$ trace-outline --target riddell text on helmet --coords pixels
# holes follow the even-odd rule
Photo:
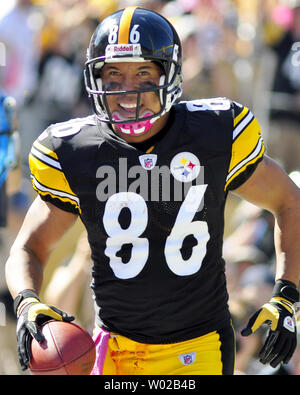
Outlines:
[[[108,45],[106,48],[106,55],[107,57],[111,57],[114,55],[118,54],[122,54],[138,56],[141,54],[141,48],[140,44],[111,44],[113,45]]]
[[[133,46],[132,44],[130,45],[123,45],[119,46],[115,45],[114,48],[114,52],[133,51]]]

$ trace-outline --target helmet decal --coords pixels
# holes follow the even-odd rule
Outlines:
[[[125,8],[122,14],[120,21],[119,33],[118,40],[118,44],[128,44],[129,42],[129,38],[132,38],[133,34],[133,31],[136,30],[136,27],[133,27],[133,30],[130,34],[130,28],[133,15],[137,7],[128,7],[126,8]]]
[[[142,55],[141,47],[140,44],[111,44],[106,47],[105,54],[106,58],[106,62],[119,62],[120,60],[117,56],[121,55],[125,57],[127,55],[131,56],[133,57],[128,59],[130,60],[137,59],[137,61],[141,61],[138,57]]]
[[[127,7],[108,16],[97,27],[91,39],[87,54],[87,60],[85,68],[85,84],[95,113],[100,121],[122,126],[120,129],[135,135],[135,128],[140,132],[145,125],[145,131],[149,129],[156,120],[170,110],[175,101],[181,96],[181,84],[183,79],[181,69],[181,43],[176,31],[167,19],[153,11],[138,7]],[[128,91],[120,90],[112,90],[101,81],[101,69],[107,63],[118,63],[120,62],[154,62],[162,69],[158,85],[154,84],[150,87],[142,87],[138,89]],[[111,113],[107,99],[110,95],[136,94],[136,118],[121,119]],[[161,110],[155,114],[150,111],[140,114],[141,96],[145,92],[155,92],[160,100]],[[125,124],[132,125],[127,128]],[[151,122],[143,122],[151,119]]]

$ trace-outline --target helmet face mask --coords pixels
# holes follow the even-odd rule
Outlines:
[[[102,21],[96,30],[89,45],[85,70],[85,84],[95,113],[100,121],[118,125],[135,124],[150,120],[147,124],[149,128],[160,117],[170,110],[173,104],[181,95],[181,84],[182,80],[181,65],[181,45],[177,33],[167,20],[155,12],[136,7],[128,7],[109,16]],[[148,87],[142,87],[130,91],[111,89],[103,85],[101,74],[102,67],[108,63],[118,63],[121,62],[154,62],[160,66],[162,73],[158,85],[152,84]],[[112,95],[132,95],[136,95],[136,111],[135,118],[125,119],[118,119],[112,114],[108,104],[108,97]],[[141,95],[148,92],[154,92],[159,97],[161,108],[159,112],[154,113],[140,114]],[[128,40],[119,37],[124,29],[128,31]]]

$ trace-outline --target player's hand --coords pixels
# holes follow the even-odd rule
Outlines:
[[[244,336],[248,336],[254,332],[264,323],[269,324],[269,331],[264,344],[259,354],[260,362],[264,364],[269,363],[273,368],[277,367],[280,363],[288,363],[292,356],[297,345],[297,333],[295,311],[294,305],[299,299],[299,294],[295,286],[291,282],[287,285],[286,281],[279,280],[274,287],[273,295],[270,301],[262,306],[250,319],[246,327],[240,332]]]
[[[46,322],[50,320],[57,320],[70,322],[74,320],[74,317],[68,315],[64,312],[52,306],[47,305],[40,302],[39,299],[33,297],[29,297],[24,299],[17,312],[18,321],[17,322],[17,344],[19,360],[22,370],[26,370],[30,361],[31,356],[30,347],[32,338],[36,339],[40,343],[44,341],[44,337],[39,327]]]

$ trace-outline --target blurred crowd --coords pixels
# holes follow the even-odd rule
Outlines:
[[[99,21],[112,12],[129,5],[139,5],[159,12],[172,22],[180,35],[183,46],[184,100],[196,98],[226,96],[251,108],[261,124],[268,153],[276,159],[300,186],[300,4],[295,0],[118,0],[7,0],[0,5],[0,41],[5,49],[0,60],[0,88],[17,99],[18,126],[21,142],[21,181],[19,190],[10,193],[8,226],[0,231],[0,374],[21,374],[17,359],[15,335],[15,318],[12,311],[11,301],[4,279],[4,265],[10,247],[22,222],[26,211],[35,196],[30,183],[28,164],[28,154],[33,141],[50,124],[88,115],[91,110],[84,87],[83,70],[87,48],[91,35]],[[273,218],[269,213],[229,196],[226,212],[227,225],[225,231],[224,253],[230,297],[229,301],[237,338],[236,374],[300,375],[300,344],[290,363],[278,369],[266,368],[258,362],[258,355],[265,332],[261,330],[244,340],[240,335],[240,330],[254,311],[269,299],[274,282],[274,267]],[[83,226],[79,222],[63,239],[51,258],[45,273],[45,283],[42,293],[43,300],[75,315],[79,323],[92,331],[93,321],[93,306],[89,287],[91,267],[89,251]],[[1,62],[5,56],[5,67]]]

